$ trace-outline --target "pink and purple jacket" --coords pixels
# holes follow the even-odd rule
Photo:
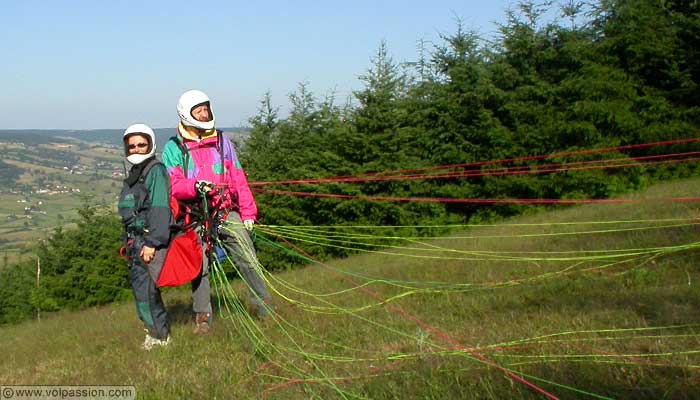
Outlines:
[[[199,141],[184,138],[179,132],[175,138],[168,141],[164,147],[162,161],[166,167],[171,183],[171,194],[176,199],[186,201],[197,198],[195,186],[196,181],[201,180],[212,182],[219,188],[223,189],[220,194],[213,197],[212,204],[219,209],[225,210],[231,208],[236,203],[242,220],[257,219],[257,207],[234,147],[230,140],[220,130],[217,133]],[[184,144],[189,155],[185,158],[177,142]],[[183,167],[186,158],[188,162],[186,177]],[[219,151],[219,142],[223,147],[223,151]],[[218,135],[223,136],[220,142]],[[223,163],[220,156],[223,155]]]

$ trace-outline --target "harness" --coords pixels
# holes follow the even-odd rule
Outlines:
[[[226,217],[229,211],[217,209],[209,210],[208,201],[206,195],[203,195],[199,201],[185,201],[176,199],[172,197],[170,204],[176,223],[177,228],[182,230],[195,229],[200,225],[203,229],[199,232],[202,239],[207,245],[207,252],[209,252],[218,240],[218,223]],[[183,141],[178,140],[178,136],[174,136],[168,139],[174,142],[180,150],[183,158],[183,163],[182,167],[184,176],[187,177],[190,158],[190,151]],[[224,169],[223,132],[217,131],[217,147],[222,165],[221,174],[223,182]],[[214,190],[218,190],[220,195],[224,188],[219,187]]]
[[[206,237],[202,231],[197,232],[195,228],[199,222],[190,222],[191,218],[190,214],[185,214],[186,219],[180,224],[170,225],[170,240],[161,267],[160,273],[155,282],[158,287],[169,286],[178,286],[191,281],[201,274],[202,262],[201,242],[198,233],[202,236],[203,241]],[[139,258],[139,249],[144,244],[140,241],[147,232],[143,227],[143,219],[141,215],[144,210],[144,203],[148,198],[149,192],[145,182],[150,171],[155,165],[161,163],[154,158],[144,165],[135,181],[130,175],[120,196],[120,213],[127,227],[126,232],[126,242],[119,252],[121,256],[125,259],[130,267],[134,266],[134,260]],[[171,196],[169,207],[173,217],[177,217],[179,210],[178,202]],[[210,225],[204,220],[204,226]],[[211,231],[206,233],[211,236]]]

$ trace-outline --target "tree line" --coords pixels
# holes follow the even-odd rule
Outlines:
[[[242,156],[251,181],[281,181],[293,179],[347,176],[507,159],[697,137],[700,118],[699,59],[700,22],[698,1],[602,0],[592,6],[571,0],[558,9],[559,19],[544,20],[554,10],[545,5],[526,0],[507,13],[496,40],[488,41],[458,23],[455,32],[441,36],[441,43],[419,43],[415,62],[399,64],[392,59],[384,42],[380,45],[367,72],[360,77],[364,85],[348,103],[338,104],[333,96],[317,99],[303,83],[290,97],[291,109],[288,118],[280,119],[268,93],[263,99],[258,113],[251,121],[252,131]],[[263,187],[302,192],[394,197],[562,199],[607,197],[642,187],[657,180],[698,174],[697,162],[654,167],[644,166],[614,170],[592,169],[564,173],[474,177],[467,179],[426,179]],[[262,222],[269,224],[314,225],[415,225],[475,222],[517,214],[531,205],[455,204],[378,202],[257,193]],[[640,157],[697,150],[697,145],[678,145],[621,152],[553,158],[547,162],[586,162],[602,158]],[[295,262],[283,252],[262,253],[266,265],[285,266]],[[341,250],[321,250],[308,245],[305,249],[323,258],[344,255]],[[524,161],[510,165],[525,167],[541,161]]]
[[[438,43],[418,42],[415,61],[395,63],[386,44],[381,42],[366,72],[360,78],[364,86],[345,102],[331,94],[318,98],[303,83],[289,96],[290,114],[282,119],[268,92],[262,99],[258,112],[250,121],[250,136],[239,154],[251,182],[348,176],[497,160],[523,158],[512,165],[527,167],[539,162],[526,159],[533,156],[697,137],[699,132],[700,105],[700,5],[699,1],[603,0],[591,4],[569,0],[559,7],[525,0],[507,13],[496,38],[485,39],[459,22],[452,33],[442,35]],[[57,230],[47,242],[36,247],[44,269],[44,286],[36,284],[34,263],[27,263],[0,271],[0,323],[19,320],[41,310],[85,307],[128,297],[129,288],[123,263],[117,257],[121,227],[115,215],[84,205],[77,230]],[[551,199],[604,198],[643,187],[658,180],[698,175],[697,162],[651,166],[639,164],[631,168],[586,170],[557,173],[439,179],[370,181],[266,186],[275,189],[354,196]],[[393,234],[423,234],[430,229],[410,227],[486,221],[518,214],[534,206],[515,204],[466,204],[370,201],[281,195],[256,192],[261,223],[286,225],[360,225],[395,226]],[[586,162],[603,158],[618,159],[697,151],[698,144],[680,144],[601,154],[579,153],[571,157],[556,157],[546,162]],[[271,246],[259,245],[260,260],[270,269],[291,268],[299,261]],[[343,256],[345,252],[306,245],[304,250],[322,259]],[[544,19],[555,12],[557,19]]]

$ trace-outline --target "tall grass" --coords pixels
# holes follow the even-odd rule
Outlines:
[[[143,338],[133,304],[117,304],[80,312],[64,312],[36,321],[0,328],[0,384],[95,385],[136,385],[139,398],[268,398],[291,399],[322,398],[491,398],[543,398],[519,378],[559,398],[698,398],[700,391],[700,308],[698,262],[698,204],[645,201],[640,203],[586,205],[533,214],[490,226],[463,227],[449,236],[429,240],[417,239],[394,248],[269,276],[277,311],[269,320],[253,324],[244,310],[223,308],[209,337],[193,336],[187,288],[167,290],[165,296],[171,319],[173,342],[169,347],[148,352],[138,349]],[[700,192],[700,179],[658,185],[636,196],[646,199],[691,196]],[[238,294],[246,293],[239,280],[231,281]],[[624,249],[628,256],[605,259],[596,256],[619,254]],[[665,219],[676,221],[635,223],[629,221]],[[360,247],[353,239],[344,238],[343,245]],[[260,229],[270,236],[283,228]],[[223,307],[227,298],[216,298],[214,303]],[[256,340],[249,339],[256,328],[260,334]],[[431,254],[425,249],[445,249]],[[287,230],[288,237],[301,233]]]

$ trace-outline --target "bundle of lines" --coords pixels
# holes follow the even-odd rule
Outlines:
[[[213,264],[212,273],[223,316],[232,322],[232,330],[251,346],[260,361],[250,367],[254,377],[240,384],[265,387],[262,395],[288,397],[293,390],[314,397],[363,398],[364,389],[374,382],[420,376],[415,373],[442,374],[458,379],[478,379],[485,374],[503,375],[523,389],[554,399],[558,393],[605,399],[594,387],[578,387],[562,378],[559,365],[615,366],[639,369],[696,369],[700,367],[699,325],[691,323],[651,327],[632,320],[605,326],[589,326],[586,321],[573,315],[563,324],[538,329],[535,336],[525,327],[513,330],[508,338],[477,323],[455,323],[454,319],[472,319],[481,306],[481,297],[501,301],[503,296],[512,297],[512,304],[538,301],[526,290],[566,290],[575,278],[602,278],[603,285],[637,278],[639,271],[660,266],[669,256],[690,258],[700,245],[696,238],[698,222],[690,210],[677,209],[667,218],[603,221],[542,222],[485,225],[429,226],[424,228],[453,230],[451,235],[439,237],[382,236],[383,226],[257,226],[256,235],[259,246],[272,246],[313,264],[295,273],[269,273],[257,262],[254,269],[264,278],[275,299],[275,308],[265,323],[250,317],[238,296],[246,289],[228,279],[236,269],[231,258]],[[304,252],[298,244],[348,249],[360,254],[352,259],[325,263]],[[494,324],[518,316],[513,310],[504,310],[500,316],[480,316]],[[624,247],[633,234],[636,246]],[[243,255],[254,261],[252,248]],[[586,242],[590,248],[579,248]]]
[[[666,165],[696,162],[700,159],[700,151],[690,151],[641,156],[628,156],[585,161],[567,161],[536,164],[543,160],[573,158],[598,154],[620,153],[626,151],[639,151],[644,149],[676,145],[685,145],[700,142],[700,138],[688,138],[677,140],[583,150],[516,158],[437,166],[360,174],[355,176],[340,176],[323,178],[252,182],[250,184],[254,192],[302,197],[315,197],[345,199],[365,199],[379,201],[462,203],[514,203],[541,204],[601,202],[612,201],[620,202],[627,200],[589,199],[563,200],[557,199],[469,199],[378,196],[355,195],[286,190],[278,187],[298,185],[315,185],[335,183],[366,183],[375,182],[450,179],[543,174],[597,170],[607,170],[644,167],[649,168]]]

